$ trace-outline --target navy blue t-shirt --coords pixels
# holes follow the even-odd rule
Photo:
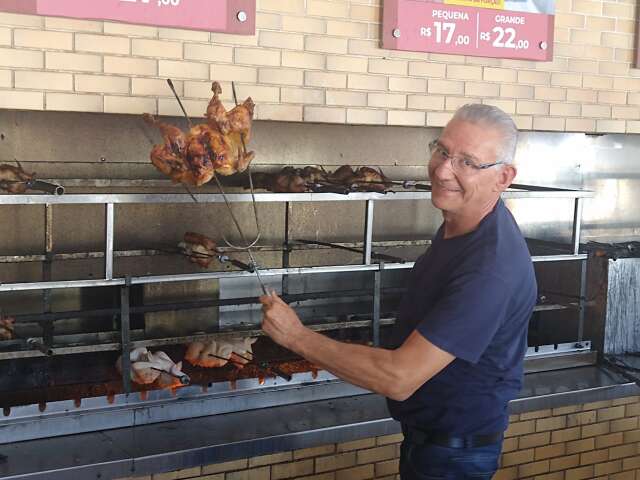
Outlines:
[[[524,239],[513,217],[501,199],[473,232],[449,239],[443,239],[444,226],[440,227],[430,248],[416,263],[410,274],[408,289],[401,303],[397,324],[394,328],[394,343],[399,346],[415,329],[436,346],[457,358],[404,401],[388,400],[389,412],[397,420],[419,429],[459,435],[493,433],[503,431],[508,425],[507,403],[520,391],[523,375],[523,360],[527,345],[527,327],[537,296],[537,287],[532,262]]]

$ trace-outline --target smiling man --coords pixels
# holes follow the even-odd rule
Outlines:
[[[432,478],[447,479],[490,479],[497,470],[504,432],[508,421],[507,405],[517,394],[522,385],[524,355],[527,345],[527,326],[536,298],[536,282],[529,253],[519,228],[499,196],[517,175],[513,164],[518,131],[509,116],[493,106],[471,104],[459,109],[438,138],[430,144],[429,174],[432,184],[432,203],[442,211],[444,220],[427,252],[419,258],[410,274],[407,291],[402,301],[394,333],[395,349],[382,349],[338,342],[305,328],[292,309],[275,294],[261,298],[264,312],[263,330],[277,342],[345,380],[386,396],[392,416],[401,422],[404,435],[399,471],[403,480]]]

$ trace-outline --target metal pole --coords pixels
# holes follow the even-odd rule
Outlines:
[[[113,279],[114,245],[114,203],[107,203],[105,213],[105,279],[109,280]]]
[[[579,306],[578,341],[582,341],[584,336],[584,327],[586,302],[587,286],[587,260],[582,260],[579,262],[580,268],[580,283]]]
[[[580,274],[580,284],[578,326],[578,341],[582,341],[584,333],[585,303],[586,289],[586,281],[587,259],[582,259],[579,264]],[[574,203],[574,212],[572,238],[573,250],[574,255],[579,255],[581,230],[581,224],[583,204],[583,198],[575,198]]]
[[[45,204],[45,257],[42,266],[42,273],[43,281],[47,282],[51,280],[53,252],[53,206],[50,204]],[[48,321],[41,324],[43,335],[43,344],[48,347],[53,344],[54,325],[52,321]],[[43,313],[51,313],[51,289],[45,289],[42,294],[43,302]]]
[[[380,269],[374,272],[374,280],[373,303],[373,317],[372,322],[373,344],[376,347],[380,345],[380,325],[381,303],[381,297],[382,293],[381,289],[382,281],[382,272],[384,268],[384,262],[380,262]]]
[[[120,306],[121,310],[120,314],[121,322],[121,344],[122,358],[121,362],[122,368],[122,379],[124,392],[127,394],[131,393],[131,387],[130,372],[131,368],[130,355],[130,289],[131,281],[130,277],[127,277],[126,284],[121,287],[120,296]]]
[[[572,235],[573,253],[578,255],[580,246],[581,226],[582,213],[583,205],[583,198],[576,198],[574,201],[574,209],[573,228]]]
[[[372,241],[373,233],[373,224],[374,200],[366,200],[365,220],[364,243],[364,248],[363,263],[366,265],[370,265],[371,263]]]
[[[282,268],[288,268],[290,264],[290,257],[289,234],[290,217],[291,213],[290,210],[291,206],[290,202],[285,202],[285,214],[284,237],[282,259]],[[289,292],[289,276],[285,274],[282,277],[282,294],[286,296]]]

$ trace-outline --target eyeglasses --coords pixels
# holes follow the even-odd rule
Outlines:
[[[503,163],[502,161],[486,164],[477,164],[469,155],[451,155],[444,146],[443,147],[437,139],[429,143],[429,149],[432,157],[431,161],[435,160],[439,162],[446,161],[450,161],[452,169],[454,172],[462,174],[469,174],[495,166]]]

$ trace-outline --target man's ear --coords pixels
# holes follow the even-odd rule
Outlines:
[[[499,170],[498,177],[496,183],[496,191],[501,192],[505,191],[509,187],[513,181],[517,173],[517,170],[515,166],[511,164],[503,164]]]

